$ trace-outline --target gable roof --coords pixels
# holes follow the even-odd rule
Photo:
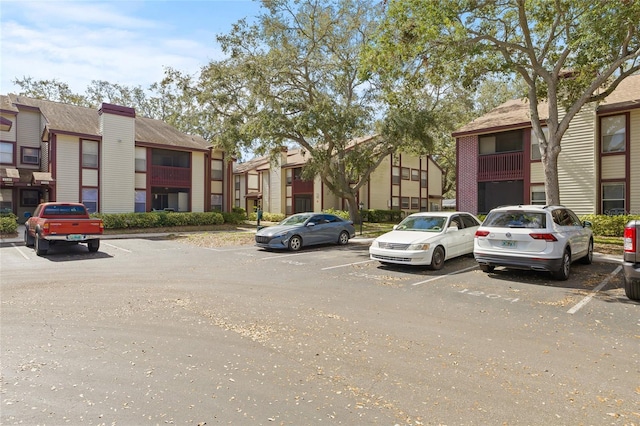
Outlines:
[[[100,118],[98,110],[91,108],[9,94],[8,96],[2,96],[0,109],[10,111],[18,111],[22,107],[39,110],[46,120],[45,129],[51,133],[67,133],[83,135],[101,138],[100,129]],[[163,145],[170,147],[192,150],[208,150],[211,146],[202,136],[190,135],[179,131],[165,122],[135,115],[135,141],[144,144]]]
[[[531,119],[528,100],[514,99],[506,102],[484,115],[475,119],[454,132],[452,136],[456,137],[484,133],[488,133],[508,129],[513,129],[523,127],[531,127]],[[640,108],[640,75],[633,75],[623,80],[618,86],[605,100],[600,102],[598,106],[598,112],[623,109]],[[544,122],[548,117],[548,104],[546,101],[538,104],[538,112],[540,120]]]

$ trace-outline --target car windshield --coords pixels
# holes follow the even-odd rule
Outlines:
[[[504,211],[498,212],[491,212],[484,221],[483,226],[488,227],[527,228],[533,228],[535,229],[546,228],[546,214],[542,212]]]
[[[446,219],[445,217],[429,216],[419,216],[411,217],[411,216],[404,219],[396,228],[397,230],[410,231],[437,232],[439,232],[443,229]]]
[[[310,216],[311,215],[293,215],[286,218],[278,224],[281,225],[299,225],[304,223]]]

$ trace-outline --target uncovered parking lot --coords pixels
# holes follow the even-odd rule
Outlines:
[[[250,246],[215,248],[196,247],[179,240],[133,239],[104,241],[100,252],[92,255],[81,248],[55,252],[43,259],[21,245],[0,247],[2,267],[2,424],[81,422],[90,424],[188,422],[315,423],[321,421],[337,424],[520,423],[532,424],[638,422],[637,392],[639,307],[624,297],[616,263],[597,262],[592,265],[575,265],[570,280],[557,283],[541,273],[499,270],[483,275],[470,256],[448,261],[442,271],[385,266],[369,260],[366,244],[321,247],[295,253],[266,251]]]

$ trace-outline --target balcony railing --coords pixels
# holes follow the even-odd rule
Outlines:
[[[518,180],[523,179],[523,174],[524,152],[512,152],[503,154],[483,155],[479,156],[478,162],[478,181],[484,181]]]
[[[184,168],[164,166],[154,166],[151,167],[151,185],[156,186],[191,187],[191,168]]]

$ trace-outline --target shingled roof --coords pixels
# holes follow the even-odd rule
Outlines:
[[[16,112],[21,106],[38,109],[45,118],[47,131],[51,132],[70,133],[89,136],[102,137],[99,132],[100,124],[99,111],[95,109],[50,101],[9,94],[8,96],[2,96],[1,103],[1,110]],[[194,150],[209,150],[210,144],[200,136],[191,135],[181,132],[163,121],[137,116],[135,116],[135,142]]]
[[[531,119],[529,108],[529,101],[516,99],[507,101],[483,116],[477,118],[459,129],[453,133],[454,137],[483,133],[494,132],[506,129],[522,127],[530,127]],[[622,81],[619,85],[598,107],[599,112],[619,109],[640,107],[640,75],[633,75]],[[541,121],[545,121],[548,117],[548,102],[543,102],[538,105],[538,113]]]

